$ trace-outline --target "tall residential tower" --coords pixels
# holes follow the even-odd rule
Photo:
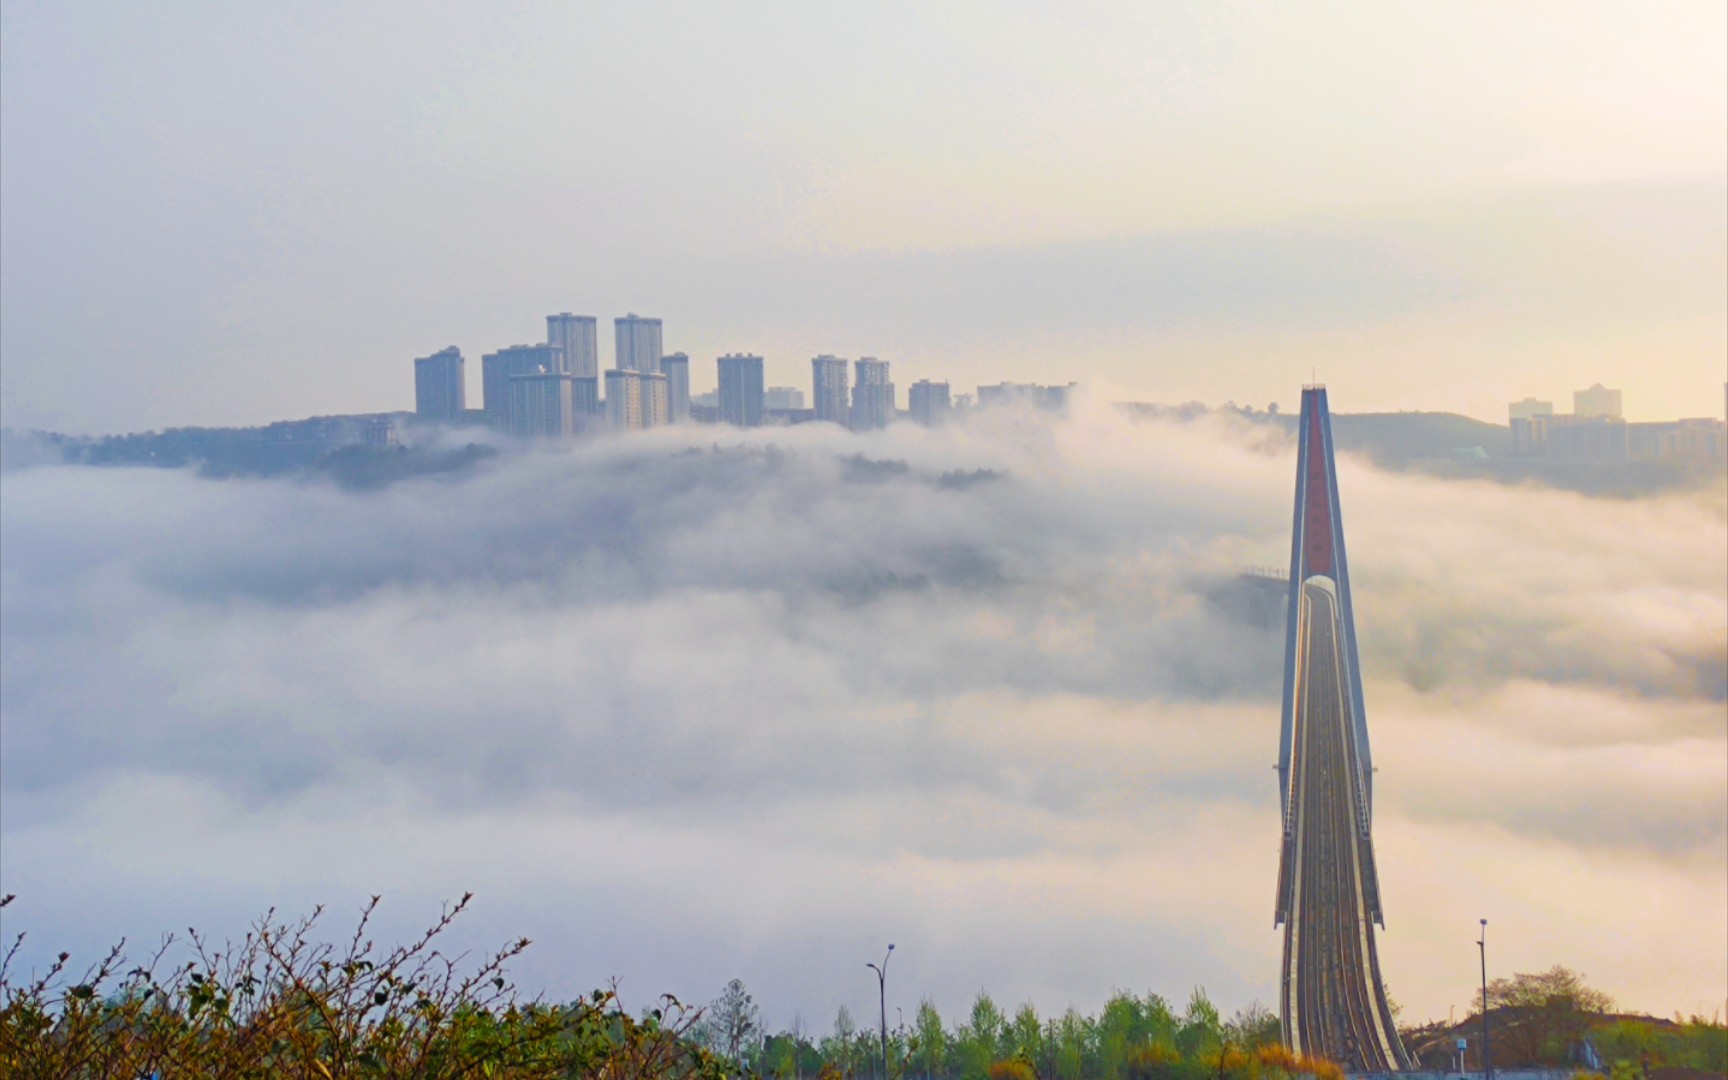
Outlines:
[[[597,321],[595,317],[563,313],[547,316],[547,341],[558,351],[560,362],[559,371],[580,378],[597,378],[599,370],[597,342]]]
[[[856,382],[853,388],[851,426],[855,431],[886,427],[895,417],[896,410],[895,387],[890,379],[889,362],[865,356],[855,363]]]
[[[509,430],[509,380],[514,376],[559,372],[559,362],[557,350],[549,344],[511,346],[482,357],[483,399],[484,414],[489,425],[501,430]]]
[[[465,408],[465,362],[458,348],[451,346],[429,356],[415,360],[415,379],[416,413],[423,420],[450,422],[462,420]]]
[[[666,376],[667,396],[667,422],[674,424],[686,423],[690,418],[689,358],[685,353],[679,352],[662,356],[660,360],[660,371]]]
[[[613,368],[605,372],[603,408],[609,425],[616,430],[626,431],[641,430],[646,426],[643,407],[642,374],[634,370]]]
[[[813,358],[813,419],[846,425],[850,424],[850,394],[848,364],[846,359],[824,354]]]
[[[945,382],[933,382],[921,379],[909,388],[908,409],[913,420],[926,426],[935,426],[944,422],[953,411],[949,384]]]
[[[515,437],[533,439],[568,439],[580,428],[573,401],[573,378],[566,373],[553,371],[509,376],[507,387],[508,400],[506,429]]]
[[[759,426],[763,423],[765,391],[763,358],[755,355],[729,354],[718,358],[718,395],[719,417],[722,422],[743,427]]]
[[[658,372],[662,350],[662,321],[657,318],[641,317],[631,313],[615,320],[615,365],[616,369],[650,373]]]

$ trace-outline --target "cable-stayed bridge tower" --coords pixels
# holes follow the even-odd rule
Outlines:
[[[1315,385],[1303,389],[1290,576],[1283,709],[1278,768],[1282,811],[1282,848],[1275,923],[1285,929],[1280,1003],[1284,1038],[1294,1050],[1333,1059],[1350,1072],[1390,1071],[1409,1068],[1380,978],[1374,926],[1384,927],[1371,833],[1373,771],[1365,717],[1326,392]]]

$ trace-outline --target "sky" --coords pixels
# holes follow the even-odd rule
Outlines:
[[[816,353],[889,358],[898,380],[1093,382],[1136,400],[1283,403],[1313,374],[1340,388],[1341,410],[1439,409],[1503,421],[1506,402],[1536,395],[1568,408],[1571,391],[1599,382],[1623,388],[1629,417],[1721,416],[1728,291],[1728,16],[1720,3],[1447,3],[823,5],[328,4],[222,6],[0,3],[0,423],[89,433],[411,408],[411,359],[455,343],[469,359],[475,398],[482,353],[543,338],[545,314],[568,310],[609,319],[633,310],[665,319],[667,348],[690,353],[696,390],[713,383],[712,357],[739,350],[765,355],[770,383],[807,387]]]
[[[0,885],[16,895],[3,928],[29,933],[30,963],[65,948],[86,959],[123,935],[139,949],[184,926],[235,939],[267,908],[291,915],[324,903],[338,935],[370,894],[384,895],[380,940],[406,938],[467,890],[478,895],[457,942],[478,951],[525,935],[536,942],[513,972],[528,990],[568,998],[615,978],[635,1004],[666,991],[703,1002],[740,977],[774,1026],[826,1032],[840,1006],[871,1016],[877,986],[863,965],[895,943],[889,1017],[928,996],[954,1021],[983,987],[1005,1007],[1094,1011],[1118,988],[1183,1003],[1198,984],[1228,1013],[1254,1000],[1276,1007],[1277,757],[1283,623],[1258,621],[1231,583],[1242,568],[1286,558],[1295,449],[1269,427],[1135,422],[1088,393],[1066,418],[995,409],[945,429],[674,429],[544,451],[510,450],[473,472],[359,492],[312,480],[205,480],[192,471],[12,463],[0,487],[0,731]],[[1383,975],[1410,1022],[1465,1014],[1477,979],[1476,920],[1489,918],[1491,975],[1570,966],[1630,1009],[1715,1015],[1728,997],[1728,666],[1728,496],[1711,485],[1628,500],[1383,471],[1348,456],[1338,464],[1376,774],[1375,839],[1387,924],[1379,943]]]

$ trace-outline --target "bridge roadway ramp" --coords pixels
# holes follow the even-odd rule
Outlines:
[[[1292,795],[1285,835],[1280,908],[1286,931],[1281,998],[1286,1041],[1297,1051],[1334,1060],[1350,1073],[1378,1073],[1409,1068],[1380,978],[1375,936],[1378,908],[1364,775],[1351,710],[1353,698],[1346,669],[1342,616],[1334,581],[1318,574],[1303,583],[1298,631],[1298,680],[1292,748]]]

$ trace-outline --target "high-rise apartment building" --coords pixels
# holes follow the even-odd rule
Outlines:
[[[483,407],[488,424],[500,430],[508,430],[509,380],[512,376],[559,372],[558,351],[550,344],[511,346],[494,353],[484,355],[482,359]]]
[[[744,354],[729,354],[717,358],[719,418],[722,422],[742,427],[760,426],[763,422],[765,389],[763,357]]]
[[[595,375],[586,377],[572,377],[572,401],[578,429],[588,428],[602,412],[602,400],[600,395],[599,380]]]
[[[631,313],[615,320],[615,365],[616,369],[643,372],[657,372],[662,354],[662,321],[657,318],[641,317]]]
[[[506,431],[520,438],[545,439],[563,439],[573,437],[578,427],[573,401],[572,377],[565,372],[540,372],[532,374],[514,375],[508,379],[508,410]]]
[[[814,418],[848,426],[850,420],[850,396],[848,360],[830,355],[823,355],[813,358],[813,404]]]
[[[1623,420],[1607,416],[1540,415],[1513,421],[1511,425],[1515,455],[1570,460],[1625,460],[1628,455],[1628,426]]]
[[[1515,454],[1522,456],[1533,456],[1539,453],[1538,440],[1546,436],[1546,419],[1553,416],[1553,403],[1528,397],[1508,405],[1509,427]]]
[[[1691,461],[1720,461],[1728,456],[1728,425],[1713,418],[1689,418],[1660,422],[1627,423],[1628,457],[1635,460]]]
[[[1548,417],[1538,422],[1546,426],[1542,438],[1544,456],[1565,460],[1625,460],[1628,455],[1628,425],[1617,416],[1597,415]]]
[[[688,422],[690,416],[689,359],[685,353],[680,352],[662,356],[660,360],[660,371],[666,376],[667,396],[667,422],[675,424]]]
[[[458,348],[451,346],[429,356],[415,359],[415,380],[416,412],[420,419],[441,422],[450,422],[462,420],[465,408],[465,362]]]
[[[765,407],[770,410],[792,411],[803,410],[805,407],[803,390],[793,387],[768,387],[765,391]]]
[[[647,428],[663,426],[669,423],[669,378],[662,372],[643,373],[639,377],[639,390],[641,397],[642,427]]]
[[[1574,395],[1574,415],[1581,418],[1596,417],[1604,417],[1616,420],[1622,419],[1622,391],[1615,389],[1609,389],[1598,383],[1587,389],[1576,391]]]
[[[1526,420],[1539,416],[1546,416],[1553,415],[1553,402],[1536,399],[1532,397],[1527,397],[1520,401],[1511,403],[1508,407],[1510,421]]]
[[[851,425],[854,430],[865,430],[885,427],[894,419],[896,410],[895,388],[890,378],[888,362],[865,356],[855,362],[856,381],[852,393]]]
[[[927,426],[934,426],[945,421],[952,409],[949,383],[943,382],[932,382],[928,380],[921,380],[909,387],[908,407],[913,420]]]
[[[609,425],[616,430],[625,431],[641,430],[644,426],[642,394],[642,373],[631,369],[614,369],[605,371],[605,410]]]
[[[560,362],[558,370],[579,378],[594,378],[598,376],[599,362],[597,343],[597,318],[562,313],[547,317],[547,340],[559,352]]]

